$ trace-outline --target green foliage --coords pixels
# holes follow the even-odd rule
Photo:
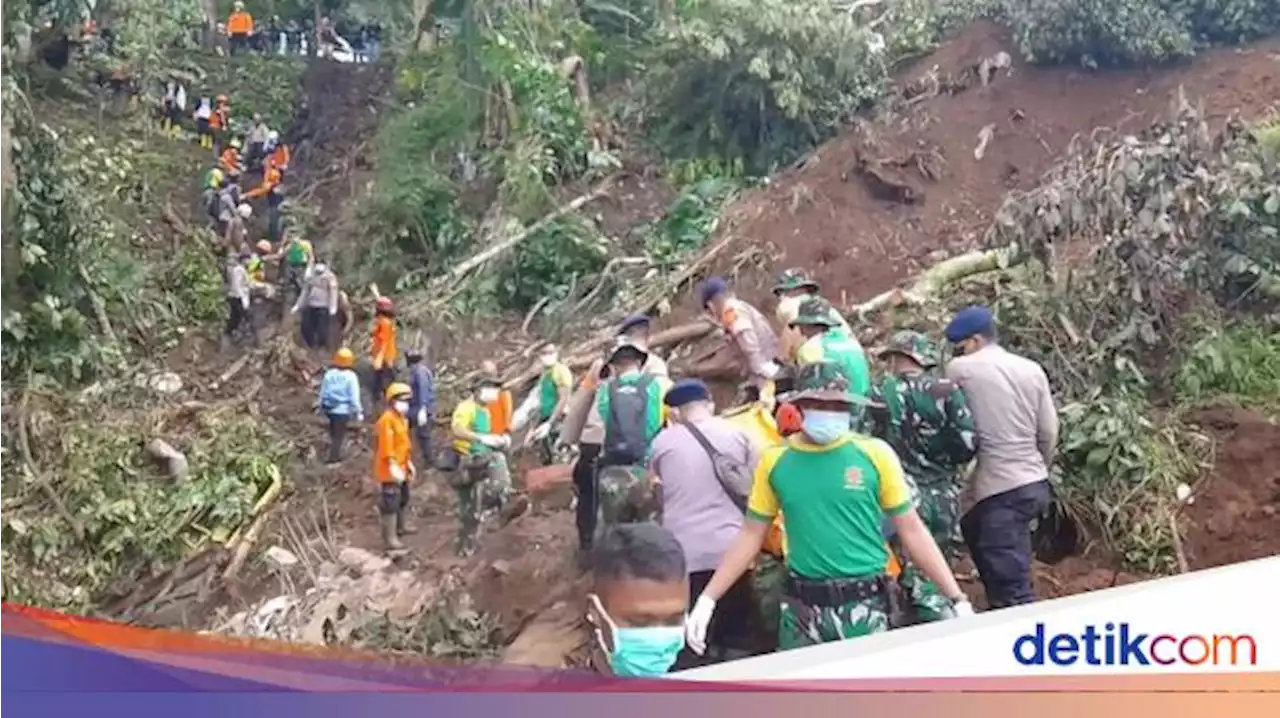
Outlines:
[[[507,209],[522,219],[531,220],[545,212],[553,201],[546,188],[574,178],[586,169],[587,149],[584,118],[567,81],[560,74],[556,63],[545,56],[517,45],[501,32],[493,32],[485,35],[483,47],[483,67],[486,75],[506,84],[500,92],[509,92],[507,115],[514,118],[514,126],[509,129],[507,150],[502,157],[503,193]]]
[[[258,112],[270,127],[282,130],[290,126],[296,115],[301,94],[301,77],[306,66],[303,58],[264,56],[250,53],[232,58],[212,57],[205,54],[187,55],[187,62],[201,67],[206,74],[203,84],[189,89],[192,104],[201,93],[211,98],[219,94],[227,94],[231,104],[233,129],[240,132],[247,131],[252,115]]]
[[[1203,326],[1205,335],[1188,349],[1174,376],[1174,386],[1180,400],[1191,405],[1200,405],[1219,398],[1227,398],[1249,406],[1257,406],[1273,412],[1280,412],[1280,333],[1274,325],[1258,321],[1245,321],[1226,327],[1207,322]]]
[[[574,218],[567,218],[550,224],[522,243],[500,273],[498,297],[500,307],[518,311],[526,311],[545,297],[560,299],[567,297],[576,282],[601,270],[607,259],[607,250],[594,231],[585,221]]]
[[[1280,3],[1275,0],[1003,0],[1003,10],[1022,51],[1030,60],[1038,62],[1061,62],[1078,61],[1087,66],[1139,64],[1163,61],[1191,55],[1201,42],[1240,42],[1268,34],[1280,27]]]
[[[22,261],[18,271],[8,270],[4,287],[3,366],[9,376],[22,376],[30,372],[48,374],[61,380],[79,381],[97,373],[106,357],[104,344],[95,337],[90,322],[90,290],[80,269],[92,260],[91,236],[105,220],[101,210],[90,200],[76,174],[75,161],[67,155],[62,139],[52,130],[20,112],[14,127],[12,154],[15,180],[6,202],[4,235],[7,243],[16,242]]]
[[[280,475],[278,465],[285,457],[285,446],[249,416],[226,410],[204,412],[195,431],[177,446],[187,454],[191,475],[178,482],[161,474],[141,450],[153,428],[148,412],[126,412],[119,409],[136,401],[129,387],[121,387],[117,393],[92,406],[68,406],[64,415],[33,414],[33,449],[46,445],[56,461],[46,461],[44,469],[57,475],[57,491],[64,505],[83,530],[83,539],[78,539],[62,513],[53,510],[31,475],[11,460],[15,453],[6,446],[4,480],[6,503],[3,519],[4,599],[82,613],[99,606],[102,600],[131,588],[133,583],[179,562],[209,538],[224,540],[250,517],[256,500]]]
[[[843,11],[824,3],[797,3],[786,0],[708,0],[692,4],[687,20],[666,30],[654,56],[649,88],[651,125],[663,147],[679,156],[719,155],[728,158],[742,158],[751,173],[764,173],[833,133],[854,112],[880,98],[888,76],[882,57],[869,50],[872,34]]]
[[[1128,566],[1144,573],[1171,573],[1176,567],[1170,523],[1171,509],[1177,505],[1176,491],[1179,484],[1192,484],[1204,469],[1212,445],[1209,439],[1171,419],[1162,423],[1151,419],[1150,407],[1144,397],[1123,392],[1096,393],[1066,405],[1060,410],[1061,430],[1058,458],[1054,468],[1054,482],[1059,500],[1086,526],[1098,528],[1106,545],[1119,552]]]
[[[670,270],[683,261],[692,253],[702,248],[715,227],[723,207],[737,186],[733,181],[712,176],[687,186],[673,203],[655,229],[645,240],[645,254],[659,269]]]

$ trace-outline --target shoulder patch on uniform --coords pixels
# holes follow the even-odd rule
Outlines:
[[[739,319],[739,313],[734,307],[728,307],[722,312],[721,319],[722,323],[727,327],[733,326]]]

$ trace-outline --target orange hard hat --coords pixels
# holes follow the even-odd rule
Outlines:
[[[352,350],[346,347],[342,347],[334,354],[333,363],[340,368],[351,368],[355,362],[355,356]]]
[[[394,305],[392,299],[387,296],[379,296],[376,301],[376,309],[384,311],[389,311],[393,309]]]
[[[272,245],[269,240],[263,239],[256,243],[256,248],[260,253],[267,254],[271,253],[272,249]]]

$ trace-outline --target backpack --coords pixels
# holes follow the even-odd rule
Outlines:
[[[616,380],[608,382],[610,413],[605,419],[605,436],[603,444],[603,456],[610,457],[610,461],[622,463],[642,463],[649,447],[648,418],[649,387],[654,378],[643,374],[637,382],[624,384]]]
[[[743,485],[750,486],[753,479],[753,472],[736,459],[718,451],[700,430],[691,423],[683,423],[685,427],[698,442],[711,460],[715,475],[725,493],[738,509],[745,513],[747,508],[747,498],[738,487]]]

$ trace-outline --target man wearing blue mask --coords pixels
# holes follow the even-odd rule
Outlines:
[[[849,380],[835,363],[819,362],[802,366],[795,379],[795,391],[782,399],[795,404],[802,414],[802,429],[782,446],[766,449],[757,465],[742,530],[688,616],[686,638],[691,649],[702,654],[715,605],[754,561],[778,512],[785,514],[787,578],[780,607],[779,644],[782,650],[883,632],[890,627],[890,579],[886,572],[889,556],[881,526],[887,515],[913,563],[950,602],[945,618],[972,614],[972,609],[930,533],[914,509],[901,464],[888,443],[852,431],[852,409],[863,400],[851,393]]]
[[[681,545],[670,531],[651,523],[619,524],[605,532],[595,544],[592,556],[594,591],[588,595],[587,618],[594,632],[596,647],[594,662],[598,670],[622,677],[655,677],[668,673],[685,643],[684,621],[688,606],[688,584],[685,557]]]

